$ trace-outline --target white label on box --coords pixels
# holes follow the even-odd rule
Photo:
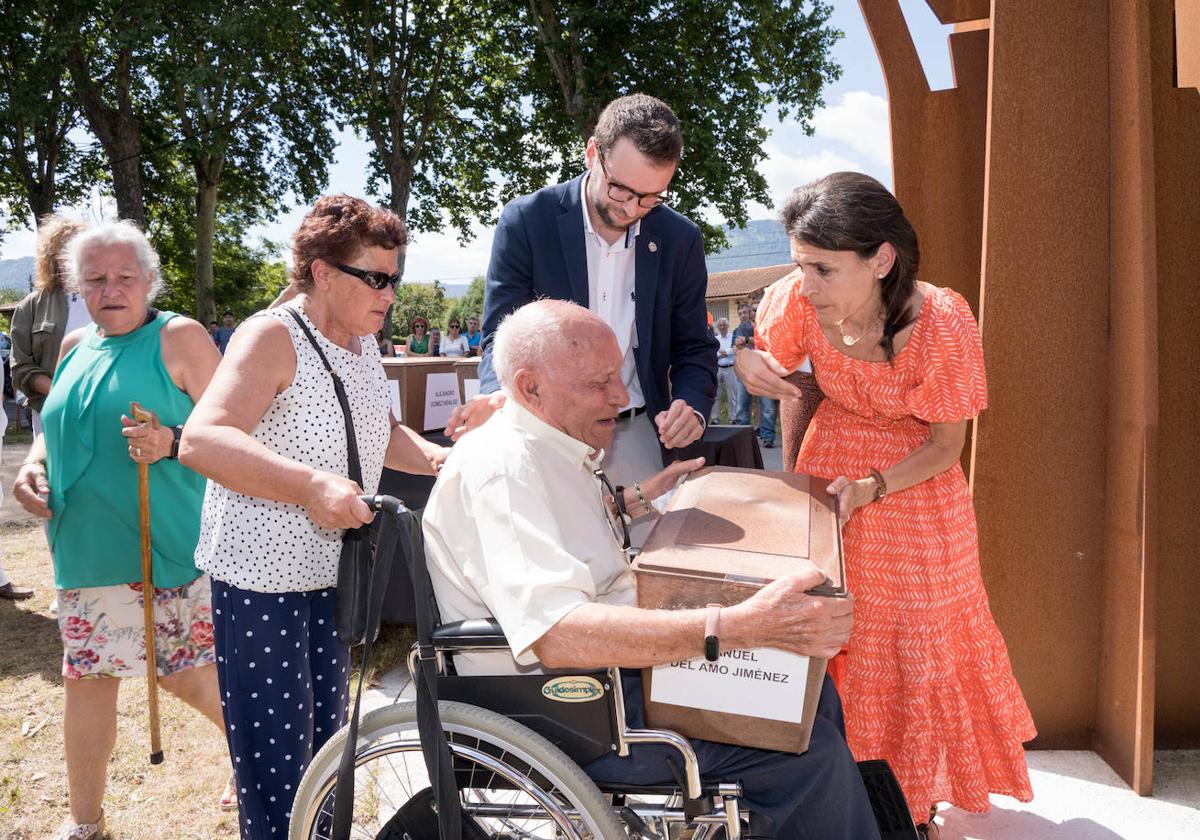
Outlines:
[[[424,418],[424,431],[441,430],[445,428],[454,409],[461,404],[457,373],[429,373],[426,378],[426,388]]]
[[[402,423],[403,421],[402,403],[400,391],[401,384],[400,380],[389,380],[390,392],[390,398],[392,413],[397,422]]]
[[[714,663],[701,658],[654,666],[650,701],[699,709],[799,724],[803,718],[809,663],[808,657],[772,649],[723,651]]]
[[[480,393],[480,380],[477,378],[468,378],[463,381],[464,387],[464,401],[469,401]]]

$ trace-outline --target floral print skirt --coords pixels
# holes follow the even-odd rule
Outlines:
[[[64,649],[63,675],[66,679],[145,676],[145,630],[141,582],[107,586],[57,590],[59,627]],[[157,672],[162,677],[187,669],[215,663],[210,580],[205,573],[191,582],[175,589],[154,588],[155,649]]]

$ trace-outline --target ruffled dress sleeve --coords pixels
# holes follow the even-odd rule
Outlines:
[[[758,309],[755,330],[755,348],[768,351],[788,372],[795,370],[809,354],[806,345],[806,325],[810,303],[801,293],[801,273],[797,270],[775,282],[765,292]]]
[[[919,381],[907,396],[908,406],[913,415],[927,423],[952,423],[976,417],[987,405],[987,386],[980,330],[967,302],[955,291],[948,289],[935,289],[928,303],[930,311],[923,314],[930,319],[925,325],[918,356]]]

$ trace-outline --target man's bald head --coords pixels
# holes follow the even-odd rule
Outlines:
[[[546,364],[563,367],[595,349],[606,338],[615,339],[608,325],[598,316],[587,309],[571,302],[554,299],[542,299],[528,304],[509,314],[497,328],[493,346],[493,364],[499,380],[506,391],[513,394],[513,380],[520,369],[539,370]]]
[[[621,380],[622,355],[613,332],[603,320],[586,308],[560,300],[543,299],[526,305],[506,317],[497,329],[493,347],[493,364],[503,387],[511,397],[548,424],[598,450],[611,445],[617,414],[628,400],[628,393]]]

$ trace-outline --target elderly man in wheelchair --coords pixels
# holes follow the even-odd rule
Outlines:
[[[845,743],[839,698],[826,677],[808,750],[798,755],[688,739],[645,726],[639,668],[703,655],[706,611],[637,609],[636,586],[629,562],[624,510],[645,509],[631,488],[621,501],[596,467],[628,396],[621,377],[622,356],[612,331],[597,315],[568,302],[541,300],[521,308],[504,321],[495,335],[494,361],[509,400],[489,421],[461,438],[446,463],[424,513],[425,550],[441,623],[433,635],[440,671],[436,684],[462,806],[463,837],[732,838],[764,837],[869,840],[881,837],[860,773]],[[412,704],[399,704],[368,714],[358,735],[355,836],[421,840],[438,837]],[[770,647],[820,658],[832,657],[848,639],[852,622],[851,601],[805,594],[824,578],[814,573],[782,577],[737,606],[722,609],[718,642],[724,649]],[[336,738],[315,759],[297,793],[291,836],[319,838],[344,738]],[[641,496],[654,499],[704,459],[673,464],[640,484]]]

